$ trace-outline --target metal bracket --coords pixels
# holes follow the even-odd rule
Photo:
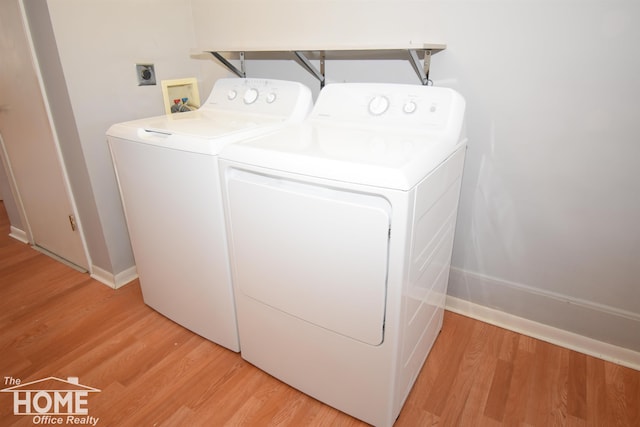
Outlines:
[[[304,54],[300,51],[292,51],[300,61],[301,65],[317,79],[319,80],[321,89],[325,86],[325,51],[320,51],[320,72],[315,67]]]
[[[245,57],[245,52],[239,52],[240,58],[240,69],[239,69],[225,58],[221,54],[217,52],[211,51],[210,53],[228,69],[239,77],[242,78],[246,78]]]
[[[301,51],[286,51],[293,53],[298,60],[299,64],[315,77],[320,83],[320,87],[323,88],[326,82],[325,77],[325,70],[326,50],[317,50]],[[433,47],[418,49],[407,49],[409,56],[409,61],[421,82],[422,85],[430,85],[433,83],[429,78],[430,65],[432,53],[437,52],[445,48],[445,45],[432,45]],[[244,51],[239,51],[240,69],[239,69],[217,51],[211,51],[209,52],[229,70],[241,78],[246,78],[245,55]],[[319,59],[320,71],[315,67],[306,55],[310,52],[316,52],[320,54]],[[420,54],[422,54],[424,59],[420,60]],[[405,50],[403,49],[390,49],[393,50]]]
[[[419,56],[416,49],[409,49],[408,51],[410,55],[410,62],[418,76],[421,81],[422,85],[429,85],[432,81],[429,79],[430,63],[432,51],[428,49],[424,49],[424,61],[421,67]]]

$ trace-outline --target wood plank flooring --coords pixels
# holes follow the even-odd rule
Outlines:
[[[253,367],[238,355],[203,339],[168,320],[143,304],[138,282],[113,290],[70,268],[8,237],[9,227],[4,205],[0,204],[0,372],[1,388],[11,387],[11,379],[20,379],[24,383],[52,376],[61,378],[78,377],[80,383],[102,390],[88,397],[88,414],[98,418],[98,426],[312,426],[359,426],[364,424],[297,391]],[[443,329],[397,421],[395,426],[640,426],[640,372],[568,350],[446,311]],[[33,417],[13,415],[12,393],[0,393],[0,426],[33,426]]]

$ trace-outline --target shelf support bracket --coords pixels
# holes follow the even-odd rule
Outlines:
[[[301,65],[317,79],[319,80],[321,89],[325,86],[325,52],[323,51],[320,52],[320,70],[318,71],[317,69],[301,51],[292,51],[295,55],[300,61]]]
[[[424,85],[428,85],[432,82],[429,78],[430,64],[432,51],[429,49],[424,49],[424,61],[422,65],[421,63],[416,49],[409,49],[410,60],[411,64],[418,76],[423,86]]]
[[[245,57],[245,52],[239,52],[240,58],[240,69],[239,69],[220,54],[221,53],[211,51],[210,53],[219,61],[229,70],[241,78],[246,78]]]

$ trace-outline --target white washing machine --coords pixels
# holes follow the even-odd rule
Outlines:
[[[320,401],[373,425],[389,426],[394,423],[438,333],[441,329],[466,143],[463,122],[465,103],[461,95],[450,89],[421,86],[377,84],[331,84],[322,90],[311,115],[304,123],[226,147],[220,155],[221,174],[243,358],[263,370]]]
[[[206,102],[199,110],[116,124],[109,129],[107,134],[145,303],[167,317],[196,333],[234,351],[240,351],[224,224],[217,154],[225,146],[245,138],[272,131],[288,123],[303,120],[311,110],[312,100],[310,90],[299,83],[259,79],[219,79]]]

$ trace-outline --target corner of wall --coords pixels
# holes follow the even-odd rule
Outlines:
[[[99,267],[92,265],[91,268],[91,272],[90,276],[94,279],[114,289],[118,289],[130,283],[138,277],[137,270],[135,265],[115,275]]]

